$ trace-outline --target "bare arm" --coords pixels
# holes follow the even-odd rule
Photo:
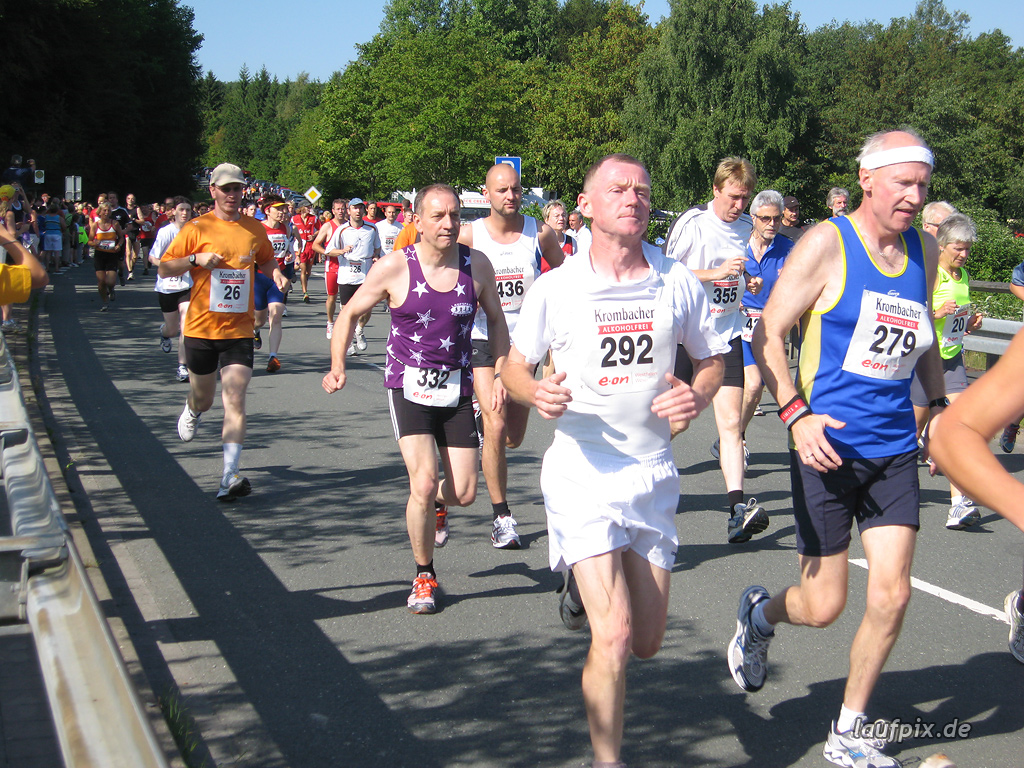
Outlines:
[[[558,239],[555,232],[550,226],[546,224],[541,224],[541,231],[539,237],[543,257],[552,268],[558,267],[563,263],[565,255],[558,243]]]
[[[1024,334],[1018,333],[1005,354],[996,365],[973,384],[948,408],[934,420],[931,430],[930,451],[940,468],[955,485],[976,501],[996,511],[1024,532],[1024,486],[1007,472],[991,452],[988,444],[992,437],[1007,424],[1017,422],[1024,411]]]
[[[567,375],[564,371],[553,374],[539,381],[535,380],[533,370],[534,366],[528,363],[524,355],[513,345],[508,354],[508,358],[502,370],[502,379],[504,387],[515,401],[529,407],[535,407],[540,415],[546,419],[554,419],[559,417],[566,411],[568,403],[572,401],[571,390],[561,385]]]
[[[48,276],[46,270],[36,258],[19,241],[14,227],[9,225],[7,221],[0,221],[0,240],[3,244],[2,246],[14,264],[29,268],[31,286],[33,289],[45,287],[48,283]],[[12,221],[14,214],[10,214]]]
[[[915,371],[929,401],[945,397],[945,385],[938,338],[919,359],[915,367]],[[925,250],[925,264],[928,283],[928,295],[929,315],[934,314],[933,295],[937,278],[939,248],[934,238],[929,233],[922,233]]]
[[[802,237],[787,258],[778,280],[770,295],[761,319],[754,331],[751,347],[769,389],[779,406],[785,406],[798,396],[785,351],[785,338],[804,313],[816,306],[830,284],[830,279],[840,270],[838,232],[828,224],[817,226]],[[825,427],[840,428],[846,425],[825,414],[812,414],[794,423],[792,431],[797,450],[804,463],[820,471],[838,468],[842,461],[829,444],[824,432]]]
[[[325,391],[332,393],[343,388],[346,382],[345,362],[347,350],[351,342],[354,326],[357,318],[373,309],[376,304],[389,298],[403,269],[407,271],[404,255],[400,252],[392,252],[375,263],[370,269],[363,283],[348,302],[342,308],[337,318],[332,332],[331,347],[331,370],[323,377],[322,385]]]
[[[670,390],[655,397],[650,410],[661,418],[668,418],[676,431],[682,431],[708,406],[721,386],[724,374],[724,361],[722,355],[716,355],[695,361],[692,384],[688,384],[669,373],[665,377],[671,386]]]
[[[1011,283],[1009,287],[1010,292],[1016,297],[1024,302],[1024,286]]]
[[[324,255],[328,255],[324,247],[328,239],[332,233],[330,222],[326,222],[321,227],[313,241],[312,246],[314,252]]]
[[[495,277],[491,263],[482,252],[474,250],[472,254],[472,267],[474,283],[477,299],[487,318],[488,338],[489,349],[494,360],[495,380],[492,390],[492,410],[499,410],[507,400],[506,390],[500,378],[505,366],[510,347],[510,339],[504,313],[501,309],[500,298],[497,293]]]

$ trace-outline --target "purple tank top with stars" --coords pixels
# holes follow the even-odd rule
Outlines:
[[[415,246],[411,245],[403,249],[409,269],[409,292],[402,305],[391,309],[391,331],[388,338],[385,372],[385,387],[402,389],[405,367],[446,370],[463,369],[461,380],[461,396],[472,395],[472,374],[470,369],[472,354],[471,332],[477,301],[472,277],[470,249],[459,244],[459,277],[453,289],[447,292],[436,291],[427,284],[416,254]]]

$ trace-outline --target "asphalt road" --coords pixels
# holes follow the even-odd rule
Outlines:
[[[159,696],[177,691],[197,730],[194,756],[212,766],[586,766],[591,758],[579,684],[589,633],[565,631],[557,617],[556,576],[549,571],[538,468],[554,428],[534,414],[523,446],[509,454],[510,500],[525,546],[518,552],[495,551],[489,544],[490,509],[481,477],[479,499],[470,509],[453,511],[451,542],[436,557],[444,608],[433,617],[411,616],[404,607],[414,568],[403,522],[407,483],[388,417],[381,368],[388,315],[376,312],[368,329],[369,350],[351,362],[348,388],[330,397],[319,386],[328,361],[322,281],[313,281],[316,304],[290,304],[279,374],[265,374],[266,352],[260,353],[248,397],[249,429],[241,466],[254,487],[252,495],[229,506],[214,501],[221,466],[219,402],[203,419],[194,443],[180,443],[175,426],[187,389],[173,380],[175,358],[158,350],[158,310],[150,276],[119,290],[113,311],[102,313],[89,267],[56,277],[41,306],[38,345],[42,375],[69,484],[119,613],[131,631],[146,674]],[[659,656],[630,666],[623,757],[631,766],[826,766],[820,747],[841,703],[848,649],[862,612],[867,571],[851,566],[849,610],[826,631],[781,627],[770,651],[770,679],[763,691],[745,695],[733,682],[724,662],[740,591],[753,582],[776,592],[798,578],[784,430],[770,401],[747,433],[753,455],[746,488],[773,514],[770,530],[744,546],[727,545],[724,482],[708,449],[716,433],[709,413],[673,444],[682,482],[677,521],[681,544],[674,572],[668,631]],[[869,715],[910,722],[970,724],[968,737],[907,738],[889,751],[909,763],[944,750],[963,768],[1022,766],[1024,668],[1006,652],[1007,628],[998,617],[1006,592],[1020,587],[1023,544],[1018,531],[991,512],[969,532],[947,532],[948,487],[922,473],[924,503],[914,576],[991,609],[989,616],[916,588],[901,637],[877,688]],[[1004,458],[1011,471],[1024,469],[1024,455]],[[849,557],[864,557],[856,538]]]

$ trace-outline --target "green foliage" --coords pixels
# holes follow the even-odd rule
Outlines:
[[[970,259],[966,266],[972,279],[984,281],[1009,282],[1013,269],[1024,260],[1024,238],[1017,238],[995,210],[976,208],[968,205],[961,208],[962,212],[971,217],[977,227],[978,239],[971,250]]]

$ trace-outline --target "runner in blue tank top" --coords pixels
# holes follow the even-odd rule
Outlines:
[[[871,764],[877,768],[893,768],[900,763],[880,752],[881,744],[861,734],[869,698],[900,630],[910,594],[910,569],[918,527],[919,495],[915,420],[909,394],[911,377],[915,370],[929,399],[933,416],[948,403],[931,318],[931,298],[937,271],[938,249],[933,237],[910,226],[925,202],[934,160],[921,138],[910,131],[891,131],[870,136],[859,155],[859,180],[864,200],[853,214],[823,222],[807,233],[792,250],[755,331],[752,346],[790,434],[791,474],[801,582],[771,597],[763,587],[751,586],[741,596],[736,633],[728,648],[730,671],[743,690],[757,691],[766,679],[767,650],[777,623],[826,627],[839,617],[847,600],[848,554],[852,525],[856,519],[870,570],[867,609],[850,651],[850,669],[842,707],[827,736],[823,755],[837,765]],[[783,340],[799,320],[803,338],[796,382],[791,378]]]
[[[481,252],[458,244],[460,215],[458,194],[448,185],[436,184],[424,188],[416,195],[413,220],[422,239],[414,245],[388,254],[376,262],[338,317],[331,335],[331,368],[322,381],[328,394],[342,389],[346,382],[345,359],[357,319],[386,298],[392,325],[388,340],[385,380],[395,434],[410,478],[410,494],[406,510],[407,527],[417,568],[407,606],[412,613],[429,614],[436,612],[437,579],[432,553],[447,542],[447,506],[471,506],[477,493],[478,439],[471,401],[473,384],[471,334],[477,302],[486,314],[489,330],[489,351],[500,371],[509,351],[508,333],[490,262]],[[437,458],[438,450],[449,470],[441,481]],[[504,390],[496,388],[497,409],[504,405]]]

